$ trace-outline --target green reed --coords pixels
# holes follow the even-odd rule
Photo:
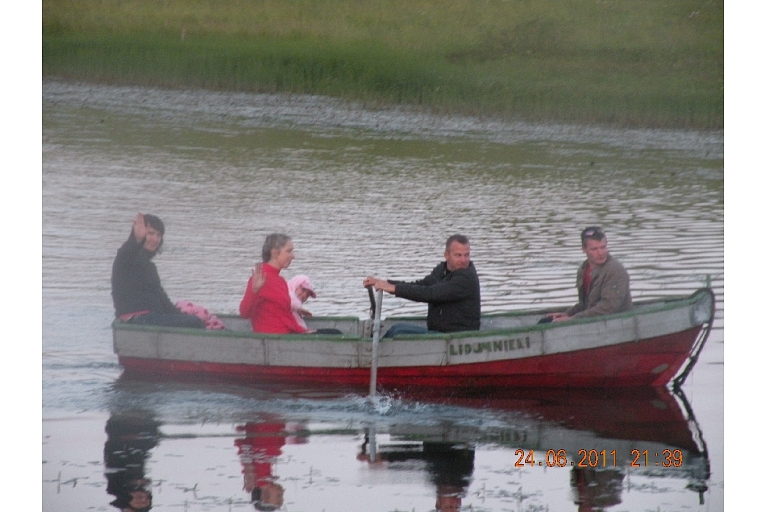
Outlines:
[[[43,0],[43,76],[122,83],[248,91],[320,94],[363,101],[370,106],[397,104],[417,105],[433,111],[522,119],[721,129],[723,125],[723,1],[601,0],[247,0]]]

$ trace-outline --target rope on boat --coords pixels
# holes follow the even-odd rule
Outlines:
[[[685,412],[685,418],[700,455],[703,457],[705,474],[699,476],[690,481],[686,487],[699,493],[699,505],[704,505],[704,492],[708,489],[707,482],[711,475],[711,467],[710,463],[709,452],[700,427],[694,415],[693,410],[681,389],[677,388],[672,390],[672,396],[677,399],[678,404],[682,406]]]
[[[691,298],[701,293],[705,293],[709,295],[710,299],[710,308],[708,320],[702,325],[702,329],[699,334],[692,348],[687,364],[683,370],[673,381],[673,390],[679,390],[695,365],[707,339],[711,331],[715,314],[715,297],[713,291],[709,287],[698,290],[691,295]]]

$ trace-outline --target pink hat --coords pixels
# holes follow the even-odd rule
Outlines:
[[[313,298],[317,298],[313,286],[308,276],[304,275],[297,275],[292,278],[287,282],[291,290],[295,292],[299,286],[306,289]]]

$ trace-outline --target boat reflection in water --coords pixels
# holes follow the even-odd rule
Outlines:
[[[548,480],[566,468],[570,474],[570,496],[560,496],[574,503],[579,511],[603,510],[621,504],[623,493],[633,490],[633,478],[679,478],[703,501],[710,473],[706,446],[683,392],[657,388],[512,391],[489,396],[391,395],[382,397],[402,407],[382,415],[371,414],[371,403],[358,395],[339,397],[280,389],[279,394],[251,396],[240,387],[252,407],[230,418],[217,418],[217,425],[235,425],[213,436],[234,447],[241,467],[225,470],[232,478],[241,472],[243,484],[239,506],[259,510],[306,509],[308,497],[302,492],[313,493],[310,503],[319,510],[329,506],[340,492],[355,496],[360,492],[376,493],[376,482],[381,482],[382,472],[393,475],[383,480],[413,484],[420,473],[434,490],[436,511],[460,511],[472,498],[476,509],[479,486],[472,481],[487,482],[491,473],[509,475],[515,481],[518,468],[528,471],[539,487],[534,497],[547,506]],[[149,413],[142,421],[139,414],[114,414],[107,424],[108,440],[104,451],[109,493],[117,497],[113,504],[128,511],[150,510],[152,498],[143,467],[151,449],[161,442],[202,436],[160,434],[162,427]],[[296,482],[296,476],[287,476],[292,463],[312,468],[304,485],[292,485],[286,502],[286,482]],[[478,466],[475,459],[477,450],[504,452],[502,465],[489,467],[489,463]],[[484,482],[482,492],[497,493],[484,503],[509,501],[509,492],[502,483],[487,491]],[[312,483],[312,474],[333,474],[333,484],[326,490]],[[336,456],[357,438],[357,449],[339,464]],[[343,414],[334,418],[327,404],[334,404]],[[322,413],[310,409],[315,402],[321,403]],[[189,428],[171,421],[167,428]],[[379,496],[384,511],[393,509]],[[168,475],[154,474],[154,479],[166,480]],[[365,481],[349,483],[349,475]],[[167,490],[163,500],[175,501]],[[233,503],[222,496],[220,503]],[[174,478],[184,477],[183,469]],[[526,480],[527,493],[532,484]]]
[[[483,397],[471,395],[447,398],[421,395],[418,399],[468,407],[525,413],[512,428],[500,427],[488,428],[447,425],[434,426],[394,425],[389,430],[389,444],[373,443],[374,431],[370,432],[363,446],[363,455],[368,447],[369,461],[393,461],[421,459],[429,462],[427,468],[438,489],[437,510],[458,510],[472,475],[473,445],[492,445],[513,448],[515,467],[569,467],[573,499],[579,511],[601,510],[621,503],[622,491],[631,487],[624,479],[633,475],[685,478],[688,482],[687,488],[698,493],[701,505],[710,474],[709,462],[705,443],[691,409],[682,391],[671,391],[665,388],[530,390]],[[389,464],[389,469],[396,469],[398,464]]]

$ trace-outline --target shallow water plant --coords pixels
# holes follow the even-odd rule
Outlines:
[[[365,101],[367,105],[401,104],[418,105],[437,111],[529,119],[720,129],[723,124],[723,2],[685,0],[677,2],[553,0],[546,2],[491,0],[484,2],[465,0],[296,0],[292,1],[262,0],[43,0],[43,76],[122,83],[253,91],[320,94]]]

